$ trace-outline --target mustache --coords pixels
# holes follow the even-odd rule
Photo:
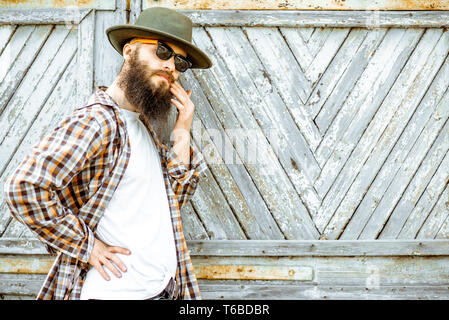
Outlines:
[[[174,83],[175,81],[174,76],[170,73],[166,71],[160,70],[158,71],[153,72],[153,75],[164,75],[168,78],[170,83]]]

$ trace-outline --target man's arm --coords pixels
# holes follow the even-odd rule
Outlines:
[[[193,195],[198,185],[200,175],[207,167],[206,163],[203,158],[200,152],[192,145],[188,150],[189,157],[191,160],[187,163],[180,160],[173,148],[166,154],[167,169],[172,187],[180,207],[187,203]]]
[[[55,191],[64,188],[80,170],[84,168],[90,160],[96,157],[102,149],[105,139],[102,128],[94,117],[92,109],[86,108],[75,112],[66,118],[45,138],[33,146],[31,153],[24,159],[15,171],[7,180],[4,187],[5,199],[13,217],[23,223],[37,235],[39,239],[49,246],[70,256],[87,263],[94,243],[94,237],[92,232],[85,222],[77,217],[69,208],[63,206],[57,196]]]
[[[171,135],[171,139],[173,142],[173,147],[166,153],[167,168],[170,178],[172,186],[181,208],[193,195],[198,185],[200,175],[207,167],[203,157],[199,151],[191,145],[190,136],[190,132],[194,111],[194,105],[190,99],[191,91],[188,89],[187,93],[177,81],[171,86],[171,92],[176,96],[178,100],[172,99],[172,103],[178,108],[178,116]]]

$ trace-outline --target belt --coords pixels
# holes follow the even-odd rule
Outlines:
[[[176,281],[174,278],[170,278],[170,279],[167,285],[163,291],[156,296],[146,299],[147,300],[177,300],[179,297],[179,289],[177,285]]]

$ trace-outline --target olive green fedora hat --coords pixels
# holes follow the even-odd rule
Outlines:
[[[110,27],[106,30],[106,34],[111,44],[121,56],[123,47],[131,38],[148,38],[168,41],[173,43],[184,49],[187,53],[187,58],[193,63],[191,68],[206,69],[212,67],[212,62],[206,54],[194,45],[192,43],[192,21],[186,16],[174,10],[162,7],[152,7],[142,11],[134,25],[128,24],[117,25]]]

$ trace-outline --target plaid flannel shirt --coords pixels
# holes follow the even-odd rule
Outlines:
[[[58,254],[36,299],[79,299],[85,276],[90,266],[88,262],[93,246],[96,227],[102,216],[127,167],[131,150],[125,123],[120,109],[111,97],[101,89],[97,89],[85,105],[74,110],[72,114],[64,119],[49,135],[33,146],[31,153],[26,157],[5,183],[5,198],[12,216],[30,228],[45,245],[50,254]],[[190,149],[191,164],[189,169],[176,158],[174,151],[160,142],[148,121],[143,121],[158,146],[171,216],[177,253],[177,262],[176,279],[180,288],[181,299],[202,299],[182,229],[181,222],[180,209],[195,192],[201,172],[206,169],[206,164],[201,154],[191,144]]]

